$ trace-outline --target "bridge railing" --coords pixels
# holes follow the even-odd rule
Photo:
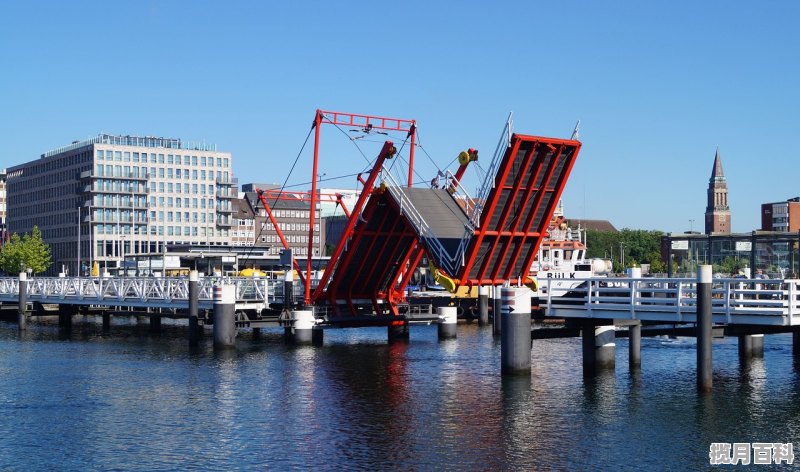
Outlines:
[[[565,314],[565,309],[577,317],[582,311],[586,317],[606,317],[613,312],[614,318],[646,318],[648,314],[672,315],[677,322],[685,321],[685,316],[695,317],[697,304],[696,279],[654,278],[591,278],[587,279],[570,279],[582,284],[558,298],[548,286],[562,279],[550,279],[542,285],[547,289],[547,297],[539,302],[555,313]],[[800,323],[800,279],[714,279],[712,285],[712,312],[716,321],[734,322],[734,318],[756,320],[760,317],[785,317],[785,324]]]
[[[438,238],[433,230],[416,208],[411,200],[405,193],[400,185],[394,180],[389,172],[382,169],[381,174],[381,178],[386,182],[389,193],[395,200],[400,208],[401,213],[405,215],[408,220],[414,227],[417,231],[418,235],[424,240],[428,249],[436,261],[442,265],[444,270],[449,274],[454,274],[458,266],[462,262],[463,250],[461,256],[457,255],[451,256]]]
[[[483,182],[477,193],[476,197],[475,204],[467,214],[473,227],[479,227],[481,214],[485,203],[491,190],[495,185],[495,181],[499,166],[511,142],[512,132],[513,126],[512,115],[510,112],[502,132],[492,159],[489,164]]]
[[[85,277],[34,277],[28,280],[27,292],[29,301],[38,301],[44,303],[57,303],[61,300],[95,302],[99,304],[127,301],[138,301],[145,305],[149,302],[166,303],[188,301],[189,283],[188,278],[180,277],[153,278],[121,277],[105,278]],[[278,282],[268,279],[245,277],[205,277],[198,280],[199,301],[213,301],[215,286],[221,283],[235,284],[237,301],[242,302],[257,302],[268,303],[274,299]],[[0,301],[14,301],[18,300],[19,280],[13,277],[0,278]]]

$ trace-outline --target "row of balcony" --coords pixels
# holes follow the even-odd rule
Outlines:
[[[136,180],[148,180],[150,176],[148,172],[141,173],[141,172],[116,173],[113,175],[98,175],[92,170],[89,170],[81,172],[80,177],[82,179],[86,179],[90,178],[95,179],[113,179]]]
[[[114,173],[114,175],[97,175],[94,170],[88,170],[81,172],[80,179],[114,179],[137,180],[148,180],[150,176],[149,172],[128,172]],[[238,186],[239,182],[239,179],[235,177],[230,177],[220,176],[215,178],[215,182],[220,185],[231,186]]]
[[[95,184],[93,185],[87,185],[82,188],[82,193],[102,193],[125,194],[149,194],[149,189],[145,186],[141,186],[131,187],[120,189],[105,188],[105,187],[99,184]]]
[[[96,204],[90,201],[86,201],[83,206],[85,208],[99,209],[118,210],[147,210],[151,207],[146,203],[135,203],[131,204],[130,202],[126,204],[107,204],[103,203],[99,204]]]

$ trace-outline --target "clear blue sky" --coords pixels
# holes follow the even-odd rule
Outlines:
[[[485,2],[347,2],[325,1],[281,2],[205,1],[53,2],[0,0],[0,135],[3,139],[0,168],[37,158],[43,152],[101,132],[179,137],[185,140],[213,142],[234,156],[234,172],[242,182],[283,182],[304,141],[316,109],[417,119],[422,147],[443,167],[463,148],[478,147],[485,168],[508,112],[513,111],[516,132],[567,138],[580,118],[583,148],[563,198],[569,218],[608,219],[619,228],[656,229],[676,232],[701,228],[715,149],[719,146],[728,183],[734,232],[758,229],[760,204],[799,196],[800,161],[795,143],[800,105],[800,37],[797,33],[799,2]],[[321,172],[329,177],[357,172],[366,164],[358,149],[334,127],[323,127]],[[307,147],[289,184],[309,181],[311,155]],[[434,168],[422,152],[418,152],[419,174],[432,177]],[[372,158],[377,144],[364,139],[359,150]],[[332,186],[353,187],[353,178],[325,183]],[[467,182],[473,188],[479,177],[472,175]]]

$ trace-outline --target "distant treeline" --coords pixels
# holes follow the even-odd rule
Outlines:
[[[636,230],[626,228],[618,232],[608,231],[586,230],[587,258],[597,258],[612,259],[614,272],[624,272],[625,269],[643,264],[650,264],[650,273],[666,273],[666,266],[661,257],[661,239],[664,233],[660,231]]]

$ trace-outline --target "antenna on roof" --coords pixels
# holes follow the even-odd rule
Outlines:
[[[576,140],[579,139],[579,132],[580,124],[580,120],[578,120],[576,124],[573,132],[570,139],[572,140]]]

